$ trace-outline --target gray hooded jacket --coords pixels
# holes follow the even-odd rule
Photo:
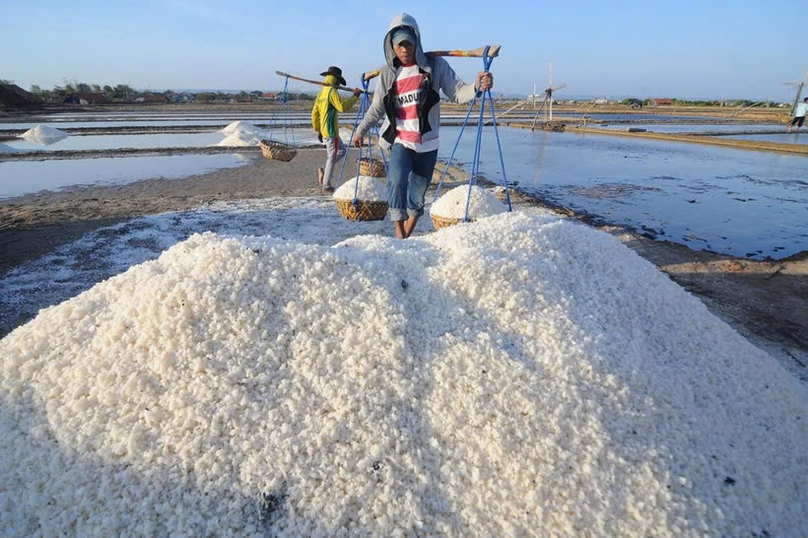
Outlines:
[[[421,37],[417,23],[412,16],[404,13],[393,18],[383,41],[383,48],[387,65],[381,70],[371,105],[357,131],[356,135],[361,137],[383,117],[379,143],[384,149],[389,149],[395,141],[396,133],[394,96],[392,92],[396,77],[396,70],[400,64],[392,47],[392,34],[395,29],[402,26],[410,27],[415,33],[417,40],[415,58],[421,72],[428,81],[426,94],[420,108],[419,123],[422,143],[439,137],[440,117],[440,89],[451,100],[461,104],[471,101],[476,93],[473,85],[467,84],[458,78],[449,64],[441,57],[427,57],[423,51]]]

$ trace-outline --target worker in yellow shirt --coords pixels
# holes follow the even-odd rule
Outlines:
[[[321,90],[316,98],[312,112],[312,127],[318,134],[318,139],[325,144],[327,155],[325,167],[318,168],[318,177],[320,185],[325,192],[333,192],[334,188],[331,181],[332,173],[337,163],[347,154],[347,148],[340,138],[339,133],[338,112],[348,112],[358,100],[361,90],[355,88],[353,96],[344,100],[338,95],[337,85],[345,86],[346,82],[339,67],[330,66],[326,72],[320,74],[325,77],[326,86]]]

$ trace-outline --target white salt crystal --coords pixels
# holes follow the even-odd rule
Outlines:
[[[430,208],[430,214],[447,219],[461,219],[465,216],[469,185],[456,187],[443,194]],[[484,188],[474,185],[471,189],[471,198],[468,204],[468,220],[476,220],[508,211],[507,206],[498,200],[494,195]]]
[[[388,197],[387,188],[379,179],[372,177],[360,175],[350,179],[343,183],[333,194],[333,198],[339,200],[353,200],[358,183],[358,192],[355,197],[360,200],[375,201],[387,201]]]

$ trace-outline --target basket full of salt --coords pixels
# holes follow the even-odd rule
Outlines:
[[[333,197],[341,214],[348,220],[368,221],[383,220],[388,210],[387,193],[385,186],[378,180],[372,177],[360,175],[345,182],[334,192]]]
[[[470,187],[467,185],[451,189],[438,199],[430,208],[430,214],[435,230],[456,224],[461,222],[466,214],[467,199],[471,188],[471,195],[468,201],[468,222],[507,211],[507,206],[501,202],[488,190],[475,185]]]

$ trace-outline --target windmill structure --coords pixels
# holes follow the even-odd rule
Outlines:
[[[794,102],[791,109],[791,114],[793,115],[795,111],[797,105],[800,99],[802,91],[805,85],[808,78],[808,69],[804,75],[802,81],[798,83],[791,83],[787,82],[783,84],[792,86],[796,86],[796,93],[795,97]]]
[[[532,124],[532,129],[534,129],[537,121],[540,114],[544,111],[544,121],[546,125],[553,120],[552,112],[553,98],[553,93],[567,87],[566,83],[563,83],[557,86],[553,86],[552,79],[552,62],[549,65],[549,80],[548,87],[543,91],[544,97],[541,105],[537,111]],[[534,95],[532,96],[535,100],[536,93],[534,89]]]

